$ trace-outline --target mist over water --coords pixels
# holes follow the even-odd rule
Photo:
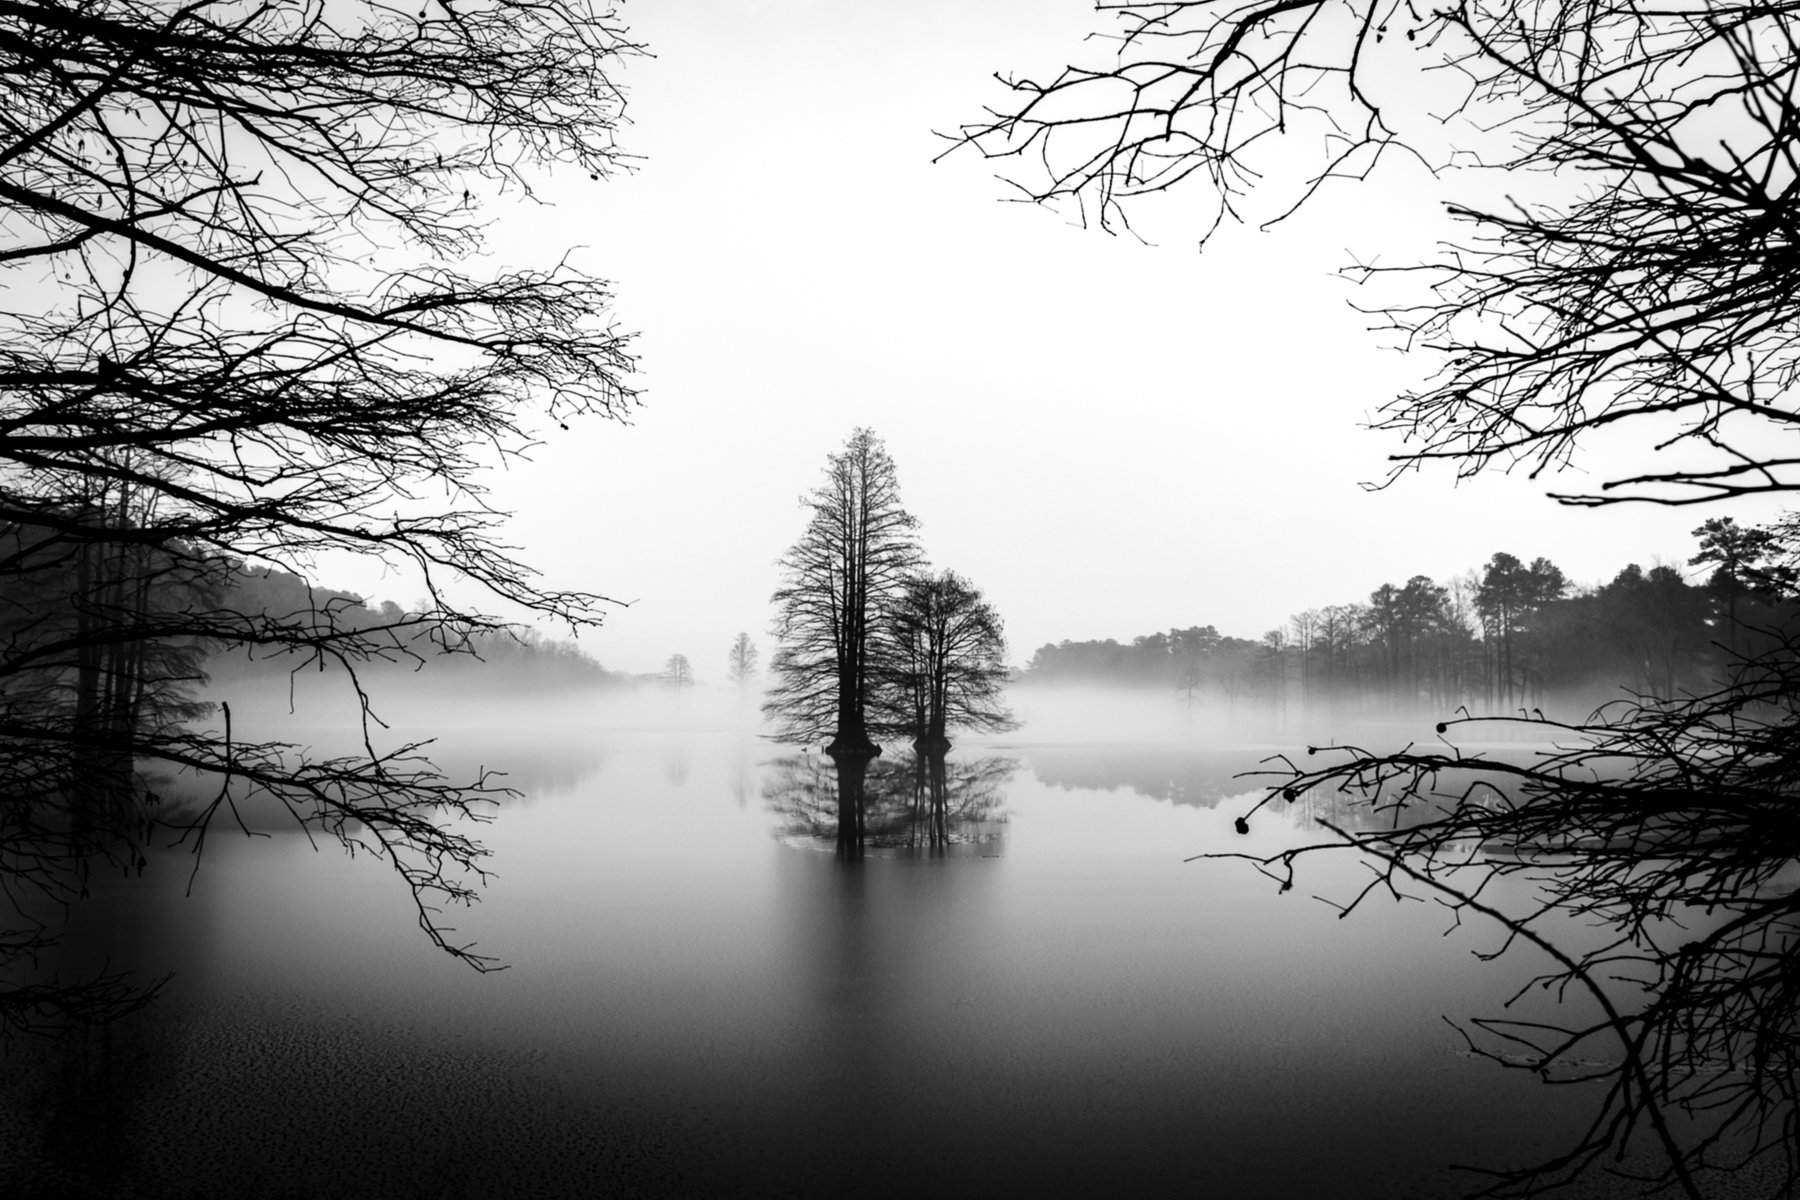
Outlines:
[[[756,736],[753,705],[734,693],[480,700],[417,691],[383,708],[396,742],[435,727],[434,756],[451,777],[490,768],[517,790],[478,832],[494,851],[485,900],[444,920],[510,969],[480,977],[428,946],[398,882],[378,863],[319,848],[273,813],[215,830],[190,896],[185,853],[162,852],[141,879],[96,881],[63,951],[69,970],[104,962],[175,976],[161,1002],[118,1025],[22,1049],[0,1089],[0,1135],[19,1151],[6,1194],[111,1196],[844,1195],[1198,1191],[1233,1196],[1431,1197],[1455,1193],[1450,1161],[1508,1165],[1553,1149],[1583,1112],[1579,1089],[1549,1089],[1472,1059],[1441,1018],[1491,1012],[1529,975],[1530,962],[1476,963],[1495,935],[1447,927],[1431,905],[1384,905],[1343,921],[1310,894],[1344,895],[1362,885],[1356,862],[1323,864],[1290,896],[1242,863],[1182,861],[1210,850],[1272,850],[1308,834],[1301,808],[1234,834],[1250,786],[1234,777],[1279,746],[1189,737],[1168,699],[1075,693],[1020,695],[1021,729],[957,746],[947,763],[948,843],[938,848],[908,806],[914,761],[894,747],[880,761],[868,860],[843,864],[805,823],[830,761]],[[243,714],[325,751],[347,733],[281,716],[279,704]]]
[[[596,4],[319,4],[7,4],[0,27],[33,67],[6,75],[5,278],[0,587],[0,1200],[556,1196],[1445,1196],[1480,1186],[1449,1165],[1602,1167],[1566,1197],[1640,1194],[1603,1168],[1668,1169],[1772,1149],[1800,1187],[1796,753],[1800,688],[1800,475],[1757,429],[1800,424],[1789,383],[1800,304],[1783,225],[1800,53],[1787,6],[1381,6],[1108,4],[1107,32],[1043,5]],[[1129,239],[999,216],[1002,193]],[[755,112],[754,135],[720,134],[733,107]],[[1359,410],[1385,445],[1346,442]],[[1761,1163],[1723,1188],[1757,1192]]]

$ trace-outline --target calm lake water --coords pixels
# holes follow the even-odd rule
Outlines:
[[[960,748],[951,758],[952,799],[967,806],[962,842],[940,857],[907,846],[903,821],[859,864],[838,863],[807,828],[810,760],[737,732],[586,731],[501,740],[477,728],[445,739],[443,761],[505,768],[524,793],[483,830],[497,874],[483,903],[446,919],[511,968],[482,977],[430,947],[389,871],[287,831],[250,841],[218,825],[190,896],[180,855],[156,860],[144,880],[104,886],[78,915],[71,953],[176,975],[162,1003],[99,1034],[12,1048],[0,1088],[0,1194],[177,1197],[777,1196],[1118,1194],[1241,1197],[1443,1197],[1472,1186],[1450,1163],[1511,1164],[1558,1148],[1585,1112],[1586,1097],[1471,1058],[1443,1018],[1493,1013],[1536,963],[1479,964],[1492,930],[1452,932],[1435,905],[1380,903],[1343,921],[1310,893],[1348,897],[1365,877],[1356,862],[1320,863],[1286,896],[1244,863],[1182,861],[1204,851],[1275,847],[1311,836],[1301,815],[1259,819],[1249,839],[1231,830],[1255,747],[1034,744],[1027,736]]]

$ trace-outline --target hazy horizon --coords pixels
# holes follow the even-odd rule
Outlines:
[[[1553,480],[1496,476],[1455,487],[1449,471],[1428,471],[1371,493],[1397,443],[1360,428],[1372,411],[1430,371],[1429,356],[1399,354],[1352,305],[1360,295],[1335,273],[1358,257],[1398,261],[1445,233],[1441,187],[1401,162],[1370,183],[1336,186],[1272,231],[1228,225],[1198,254],[1196,210],[1178,194],[1142,210],[1146,243],[1075,227],[1068,216],[1010,203],[992,165],[964,152],[934,164],[948,133],[1003,97],[993,72],[1049,73],[1083,51],[1095,18],[1088,0],[852,6],[704,0],[629,5],[622,17],[653,54],[624,66],[630,122],[620,134],[638,169],[605,183],[550,176],[540,205],[492,208],[495,262],[553,261],[564,252],[616,283],[618,327],[636,332],[643,397],[628,426],[592,419],[544,426],[533,464],[491,477],[495,503],[518,514],[505,533],[549,584],[629,600],[579,644],[610,669],[646,674],[684,652],[704,678],[740,630],[766,645],[778,559],[805,527],[799,502],[854,426],[870,426],[886,440],[931,559],[981,586],[1004,621],[1017,663],[1046,641],[1129,637],[1197,622],[1251,640],[1306,608],[1361,599],[1384,582],[1456,576],[1500,551],[1551,558],[1577,583],[1601,583],[1629,562],[1685,564],[1696,525],[1714,510],[1633,506],[1574,513],[1543,498]],[[364,563],[321,560],[318,582],[405,604],[422,592],[414,579]],[[1731,509],[1745,523],[1775,510],[1752,502]],[[1585,453],[1604,463],[1617,449],[1598,438]]]

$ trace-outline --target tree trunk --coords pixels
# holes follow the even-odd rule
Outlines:
[[[878,747],[871,753],[854,753],[828,748],[827,752],[834,762],[837,777],[838,811],[835,852],[839,859],[854,860],[863,858],[865,845],[864,800],[867,766],[879,753]]]
[[[948,788],[946,759],[943,753],[934,753],[928,759],[931,803],[930,826],[930,841],[933,852],[940,855],[944,853],[949,843],[947,809]]]

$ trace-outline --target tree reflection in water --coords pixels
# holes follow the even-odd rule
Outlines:
[[[779,758],[767,764],[763,794],[768,808],[780,817],[779,837],[793,844],[833,848],[839,858],[855,859],[872,850],[898,856],[919,855],[934,857],[957,853],[959,846],[989,856],[998,854],[1006,820],[1002,788],[1019,766],[1015,759],[994,757],[949,760],[947,756],[910,753],[892,758],[834,760],[829,755],[808,752]]]

